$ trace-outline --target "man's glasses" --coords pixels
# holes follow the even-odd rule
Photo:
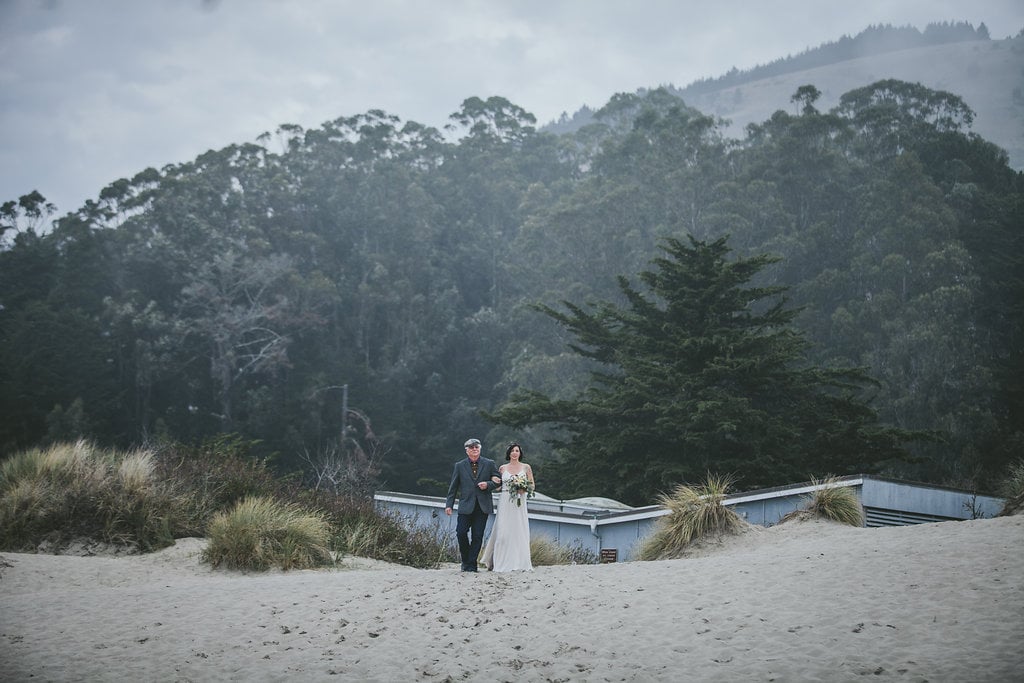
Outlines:
[[[479,445],[471,445],[466,447],[467,450],[476,450],[481,448],[481,446]]]

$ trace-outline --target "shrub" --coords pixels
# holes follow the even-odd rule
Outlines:
[[[236,439],[222,438],[207,443],[195,450],[175,444],[162,449],[156,458],[155,475],[172,486],[178,499],[178,508],[172,531],[175,537],[202,536],[211,518],[217,513],[228,509],[246,497],[258,496],[288,498],[283,492],[284,487],[269,470],[264,460],[246,457],[243,448]]]
[[[1000,493],[1007,499],[1019,497],[1024,493],[1024,459],[1020,459],[1010,465],[1008,469],[1007,475],[1000,488]]]
[[[329,549],[422,568],[436,568],[441,561],[455,560],[455,546],[450,531],[442,530],[439,522],[432,528],[417,528],[395,514],[378,511],[369,500],[302,489],[292,480],[274,477],[265,460],[248,458],[244,452],[248,445],[229,435],[195,448],[170,443],[125,454],[97,448],[85,441],[20,452],[0,462],[0,550],[35,550],[45,545],[57,552],[74,541],[85,540],[108,543],[148,551],[171,545],[175,538],[205,535],[215,517],[246,499],[277,500],[279,505],[310,510],[325,520],[333,531],[320,544]],[[247,560],[241,547],[229,560],[217,562],[226,566],[255,567],[267,563],[259,556],[267,542],[250,546],[258,555]],[[284,567],[306,562],[300,550],[284,553],[285,559],[274,562]],[[286,535],[282,543],[287,546],[293,539]]]
[[[175,538],[205,535],[214,517],[248,499],[273,500],[310,510],[324,519],[333,531],[323,545],[333,550],[423,568],[435,568],[443,561],[454,561],[456,553],[452,534],[438,523],[431,528],[416,527],[396,514],[378,511],[370,500],[299,488],[295,481],[275,477],[264,460],[245,457],[246,445],[235,437],[225,436],[195,449],[176,444],[161,444],[156,448],[123,453],[97,448],[88,442],[64,443],[17,453],[0,463],[0,550],[33,551],[45,545],[57,552],[74,541],[91,540],[147,551],[171,545]],[[241,567],[255,567],[265,562],[258,557],[249,562],[239,553],[231,561]],[[305,560],[284,560],[287,566]]]
[[[701,486],[679,485],[671,495],[661,495],[658,501],[669,509],[669,514],[660,518],[655,525],[654,532],[640,543],[637,556],[641,560],[653,560],[679,558],[694,543],[713,534],[736,533],[745,523],[737,514],[723,504],[725,495],[732,483],[729,478],[710,474]]]
[[[309,568],[333,564],[333,557],[329,548],[332,529],[322,513],[306,510],[293,503],[285,503],[264,497],[250,497],[241,501],[231,510],[217,514],[210,522],[208,533],[209,541],[202,558],[215,567],[246,570],[263,570],[273,566],[284,570]]]
[[[442,561],[454,561],[456,557],[452,534],[442,527],[440,520],[431,527],[420,526],[396,513],[378,510],[370,500],[345,496],[338,496],[322,491],[305,491],[302,498],[308,505],[323,510],[336,531],[332,547],[339,552],[422,568],[437,568]]]
[[[82,537],[103,542],[149,550],[167,546],[174,541],[168,523],[175,513],[176,501],[166,488],[153,479],[152,455],[144,450],[126,454],[98,449],[88,442],[80,442],[56,444],[44,450],[34,449],[16,454],[0,466],[0,548],[17,550],[33,550],[45,541],[58,548]]]
[[[1000,492],[1006,500],[998,516],[1018,514],[1024,509],[1024,458],[1010,465],[1006,479],[1000,488]]]

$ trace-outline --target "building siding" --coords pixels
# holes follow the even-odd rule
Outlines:
[[[652,532],[658,519],[669,512],[662,506],[615,509],[571,501],[532,499],[528,501],[531,535],[542,535],[560,546],[582,548],[600,558],[603,551],[614,551],[616,561],[634,560],[639,542]],[[853,487],[865,508],[867,526],[900,525],[996,516],[1004,503],[1002,499],[959,490],[861,475],[840,478],[832,485]],[[819,484],[806,483],[731,495],[724,502],[749,523],[764,526],[772,526],[788,513],[803,508]],[[399,515],[411,525],[430,528],[454,536],[455,520],[444,514],[445,498],[382,491],[375,494],[375,504]],[[492,513],[485,532],[489,535],[495,517]],[[500,494],[495,494],[496,509],[500,502]]]

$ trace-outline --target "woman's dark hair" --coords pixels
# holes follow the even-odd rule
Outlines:
[[[511,442],[508,446],[506,450],[506,460],[510,462],[510,456],[511,452],[514,447],[520,447],[520,461],[523,461],[524,457],[524,452],[523,448],[520,444],[516,442]]]

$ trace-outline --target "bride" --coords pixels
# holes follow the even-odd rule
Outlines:
[[[529,523],[526,500],[535,488],[532,468],[522,460],[523,450],[519,443],[511,443],[506,450],[506,463],[499,468],[502,486],[498,512],[482,559],[483,565],[496,572],[532,570]]]

